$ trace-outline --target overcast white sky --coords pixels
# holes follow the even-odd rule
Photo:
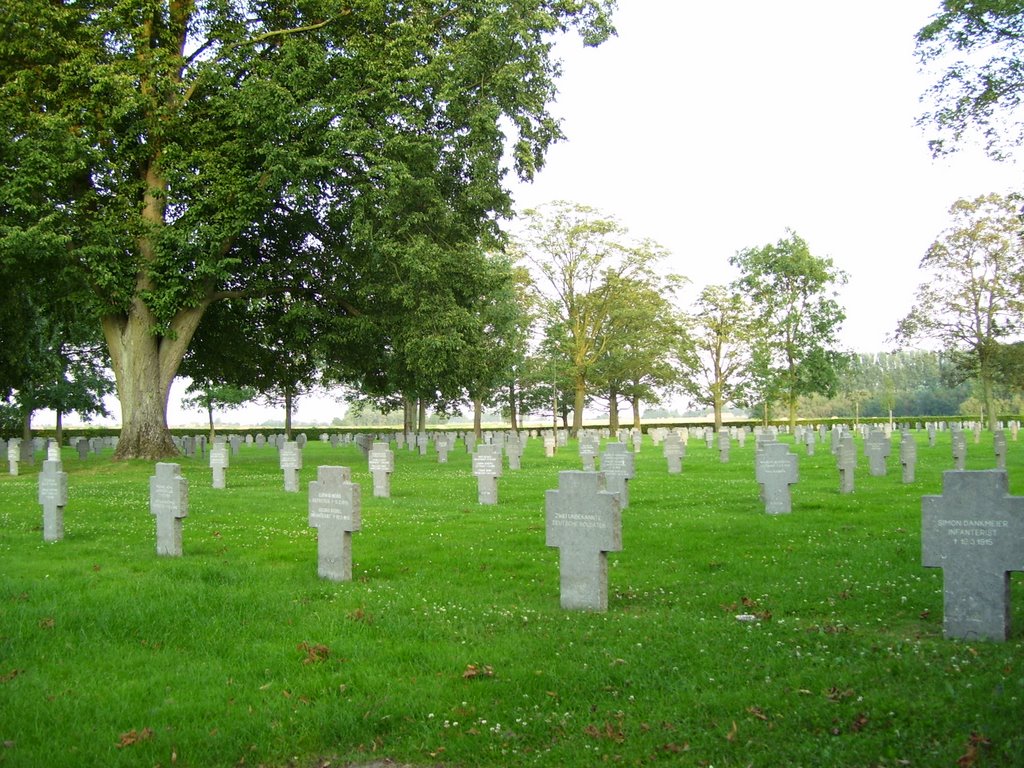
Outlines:
[[[564,64],[556,112],[568,139],[553,148],[534,185],[514,187],[520,209],[560,199],[591,205],[619,219],[635,236],[652,238],[672,252],[671,270],[689,277],[695,289],[734,278],[727,260],[738,250],[778,241],[789,227],[805,238],[814,254],[829,257],[851,277],[840,297],[849,315],[840,338],[853,351],[882,351],[897,322],[910,308],[921,255],[946,226],[948,208],[956,199],[1020,188],[1021,167],[992,163],[975,151],[937,162],[929,156],[925,131],[914,125],[929,78],[918,72],[913,36],[939,8],[939,0],[862,0],[853,3],[822,0],[734,0],[728,3],[699,3],[692,0],[619,0],[618,36],[597,49],[585,49],[576,37],[558,44]],[[342,412],[341,406],[313,397],[300,402],[295,418],[301,421],[327,419]],[[200,419],[171,406],[171,425]],[[245,416],[254,420],[278,414],[276,409],[250,409]]]
[[[691,0],[620,0],[616,37],[597,49],[586,49],[575,38],[560,45],[564,70],[557,107],[568,140],[555,147],[534,185],[515,188],[520,208],[560,199],[591,205],[619,219],[635,235],[654,239],[672,252],[672,270],[689,277],[695,288],[735,278],[727,260],[739,250],[778,241],[790,227],[807,241],[813,254],[830,258],[851,277],[840,297],[849,315],[840,339],[853,351],[882,351],[898,320],[909,311],[921,256],[947,225],[947,209],[956,199],[1020,187],[1021,167],[990,162],[978,151],[936,161],[929,155],[926,132],[914,123],[923,108],[918,99],[932,80],[919,72],[913,36],[939,8],[939,0],[864,0],[853,2],[734,0],[729,3],[698,3]]]

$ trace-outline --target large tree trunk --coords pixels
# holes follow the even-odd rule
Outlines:
[[[425,432],[427,419],[426,412],[426,403],[425,399],[421,397],[418,401],[418,432]]]
[[[171,324],[171,334],[164,336],[154,334],[154,318],[140,298],[136,298],[130,311],[125,315],[106,315],[102,322],[115,376],[122,415],[121,433],[114,459],[162,459],[179,455],[167,425],[166,413],[170,387],[190,341],[209,301],[179,313]]]
[[[214,413],[212,404],[212,400],[207,391],[207,406],[209,429],[209,441],[212,446],[215,439]]]
[[[637,395],[632,395],[631,402],[633,413],[633,428],[640,431],[642,427],[641,422],[641,398]]]
[[[56,417],[55,440],[58,446],[59,447],[63,445],[63,431],[62,420],[63,412],[59,407],[56,411]]]
[[[472,399],[473,401],[473,427],[475,436],[479,441],[482,437],[482,398],[474,396]]]
[[[292,437],[292,417],[293,395],[292,391],[290,389],[286,389],[284,393],[285,423],[285,437],[286,441],[291,441]]]

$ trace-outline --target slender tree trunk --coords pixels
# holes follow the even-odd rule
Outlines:
[[[209,441],[212,446],[215,438],[215,429],[212,402],[209,397],[209,393],[207,393],[207,406],[209,430]]]
[[[286,441],[292,441],[292,405],[293,395],[291,389],[286,389],[284,393],[285,424],[284,428]]]
[[[413,408],[412,403],[407,396],[403,396],[403,432],[407,434],[411,433],[413,430]]]
[[[62,423],[63,411],[59,407],[56,411],[56,422],[55,437],[58,447],[63,446],[63,428]]]
[[[633,395],[631,399],[633,414],[633,428],[637,430],[641,430],[641,413],[640,409],[641,405],[641,401],[638,395]]]
[[[478,440],[482,438],[482,398],[475,396],[472,398],[473,402],[473,411],[474,415],[473,422],[474,434]]]
[[[998,413],[995,404],[994,387],[991,377],[986,376],[982,378],[982,384],[984,407],[988,414],[988,423],[990,431],[995,432],[998,427]]]
[[[516,383],[514,379],[509,382],[509,400],[510,422],[510,427],[513,432],[518,432],[518,426],[517,400]]]
[[[574,381],[574,395],[573,422],[571,435],[574,437],[578,436],[583,426],[583,413],[585,404],[586,388],[586,383],[583,375],[577,374]]]
[[[426,400],[422,397],[418,399],[418,432],[424,432],[426,429],[426,423],[427,419],[426,412]]]
[[[722,428],[722,422],[723,400],[721,386],[712,387],[714,419],[714,430],[717,434]]]
[[[618,394],[613,386],[609,391],[609,428],[613,436],[619,431],[618,398]]]

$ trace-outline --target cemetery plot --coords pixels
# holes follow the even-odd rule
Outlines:
[[[349,468],[336,466],[318,466],[317,479],[309,484],[309,525],[318,530],[318,573],[321,578],[337,581],[349,581],[352,577],[351,532],[359,530],[361,523],[360,486],[351,482],[351,472]]]

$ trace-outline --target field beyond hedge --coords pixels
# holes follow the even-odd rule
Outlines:
[[[623,552],[609,554],[609,610],[603,614],[560,610],[557,552],[545,546],[544,494],[558,485],[558,470],[580,469],[575,443],[546,460],[540,440],[529,440],[520,470],[500,478],[498,506],[479,506],[470,460],[460,442],[446,463],[398,450],[391,499],[374,498],[366,461],[356,447],[310,442],[304,452],[301,493],[285,493],[274,448],[243,446],[227,473],[227,489],[211,489],[211,472],[202,458],[179,460],[191,491],[181,559],[156,557],[154,521],[147,508],[152,462],[112,463],[109,451],[81,462],[70,448],[62,454],[70,488],[63,541],[44,544],[36,484],[43,454],[19,476],[0,475],[0,766],[335,766],[389,760],[421,766],[595,765],[770,766],[1024,766],[1024,575],[1012,576],[1012,638],[1005,643],[947,641],[942,636],[942,571],[920,566],[921,496],[941,493],[942,471],[953,468],[948,432],[931,448],[921,432],[915,483],[901,483],[896,435],[887,477],[869,477],[862,449],[854,494],[841,495],[833,456],[821,443],[812,457],[801,446],[792,515],[766,516],[754,478],[754,442],[733,446],[730,463],[691,438],[681,475],[668,475],[661,453],[646,436],[623,519]],[[320,464],[347,465],[362,488],[362,530],[353,535],[353,582],[335,583],[317,579],[316,531],[308,527],[306,490]],[[1024,496],[1024,444],[1010,442],[1008,465],[1011,493]],[[995,467],[990,432],[976,445],[968,435],[968,470]]]

